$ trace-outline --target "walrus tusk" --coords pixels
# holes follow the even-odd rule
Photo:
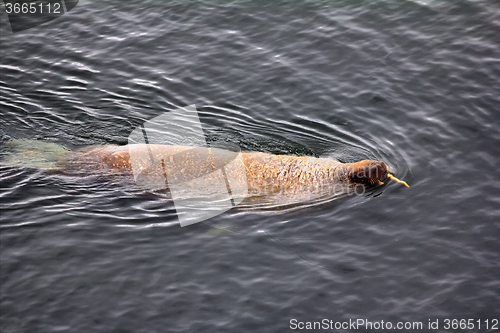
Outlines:
[[[387,177],[395,181],[404,185],[409,188],[410,186],[404,181],[400,180],[391,174],[390,175],[388,172]]]

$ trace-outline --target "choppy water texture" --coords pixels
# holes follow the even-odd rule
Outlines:
[[[81,1],[70,13],[38,27],[12,35],[2,9],[0,103],[2,138],[28,138],[57,143],[71,149],[92,145],[126,143],[129,132],[145,121],[180,106],[196,104],[208,140],[236,143],[244,150],[338,158],[345,163],[367,158],[385,160],[411,188],[390,181],[366,196],[355,196],[309,207],[271,211],[233,211],[189,227],[179,228],[173,204],[161,193],[147,193],[112,178],[51,176],[37,170],[1,166],[1,294],[0,319],[2,332],[285,332],[292,318],[302,321],[365,319],[373,321],[423,321],[439,319],[441,332],[443,319],[499,319],[500,265],[500,187],[498,165],[500,153],[500,45],[500,6],[498,2],[444,1],[251,1],[237,2],[215,1]]]

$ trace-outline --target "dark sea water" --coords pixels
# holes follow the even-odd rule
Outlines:
[[[0,269],[0,331],[13,332],[291,332],[290,320],[342,322],[359,319],[382,322],[423,322],[422,332],[499,332],[490,325],[500,318],[500,18],[500,2],[494,1],[82,1],[65,16],[13,35],[5,10],[1,8],[0,131],[3,140],[22,138],[45,140],[73,149],[92,145],[125,144],[131,131],[147,120],[185,105],[196,104],[207,140],[235,143],[243,150],[337,158],[346,163],[368,158],[385,161],[411,188],[390,181],[368,193],[318,205],[271,211],[230,211],[202,223],[180,228],[173,203],[161,193],[143,191],[119,180],[51,175],[36,169],[1,166]],[[473,319],[474,328],[446,329],[445,319]],[[428,321],[439,321],[439,330],[429,330]],[[358,331],[381,332],[390,330],[359,327]]]

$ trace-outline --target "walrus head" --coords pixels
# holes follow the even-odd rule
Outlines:
[[[381,180],[385,179],[388,175],[388,167],[385,163],[381,161],[369,160],[364,160],[352,164],[352,167],[348,171],[348,176],[349,180],[355,183],[362,183],[366,184],[375,185],[381,184]]]

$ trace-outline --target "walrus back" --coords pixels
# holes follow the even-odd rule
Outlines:
[[[284,195],[296,195],[302,193],[309,195],[315,193],[320,196],[331,191],[332,186],[339,185],[344,186],[348,183],[345,173],[345,165],[337,160],[312,157],[308,156],[277,155],[262,153],[247,152],[243,154],[250,192],[257,194],[265,195],[279,192]]]
[[[53,168],[47,171],[54,173],[76,176],[107,175],[130,175],[132,171],[130,165],[128,148],[126,146],[110,145],[104,146],[91,146],[69,152],[59,157]]]

